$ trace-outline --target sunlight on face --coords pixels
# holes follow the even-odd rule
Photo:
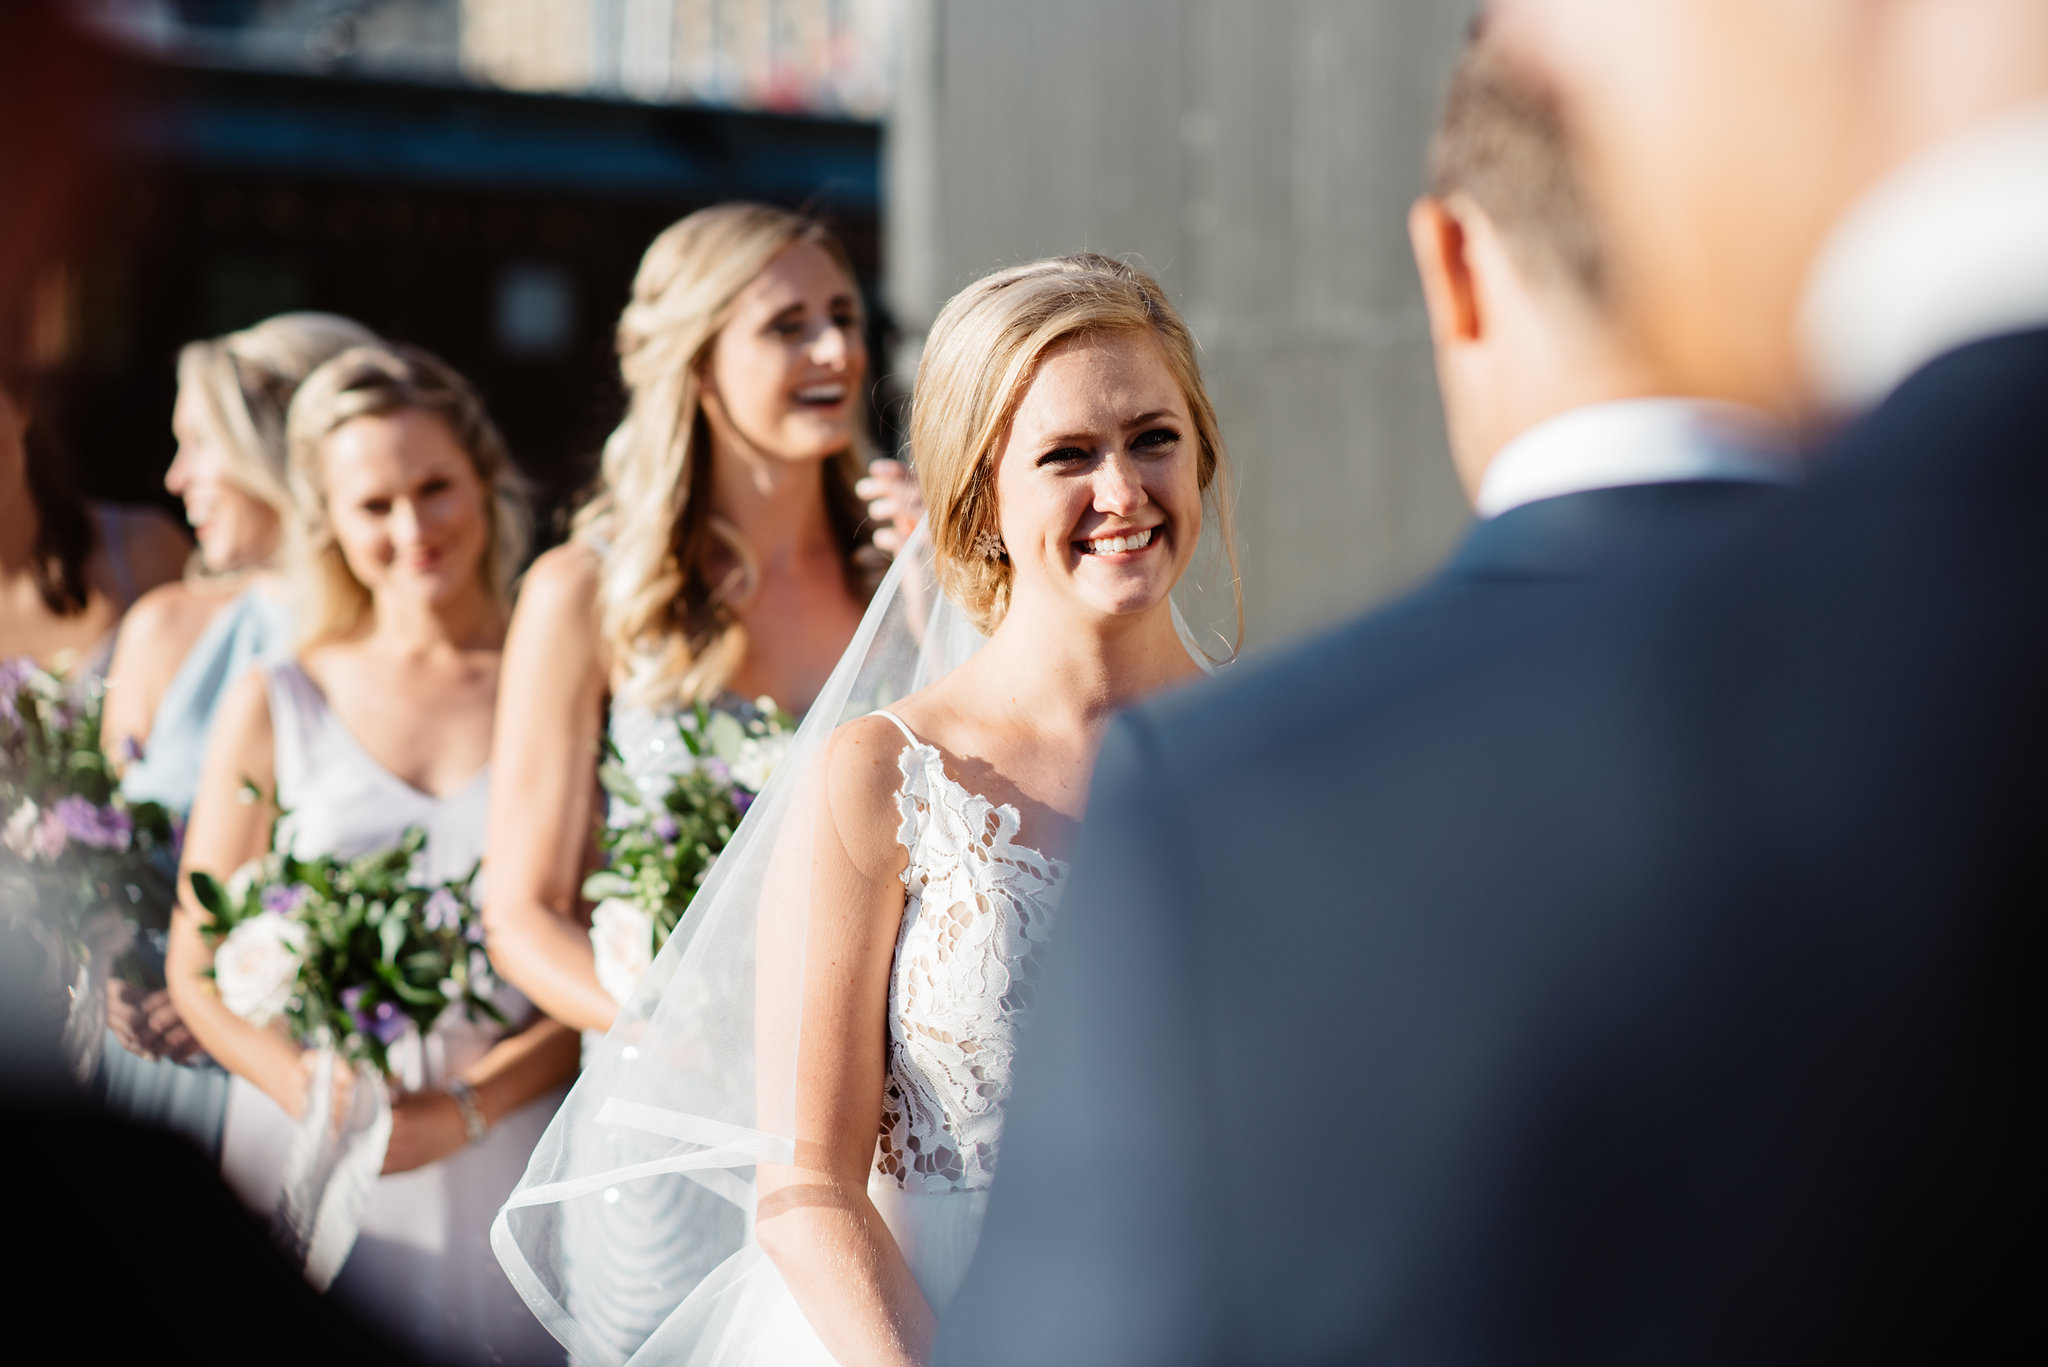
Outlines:
[[[1192,559],[1202,524],[1197,435],[1187,402],[1156,341],[1148,334],[1122,333],[1067,341],[1047,351],[1021,401],[996,458],[996,479],[1001,535],[1012,565],[1012,614],[1033,601],[1048,601],[1096,615],[1140,614],[1163,604]]]
[[[1854,56],[1869,7],[1856,0],[1495,0],[1490,13],[1495,39],[1560,93],[1604,235],[1620,300],[1682,388],[1786,411],[1797,405],[1796,312],[1806,274],[1833,221],[1845,209],[1865,171]]]
[[[280,544],[280,520],[271,506],[231,478],[232,459],[196,397],[181,390],[175,405],[172,424],[178,450],[164,480],[166,490],[181,499],[206,569],[217,574],[257,567],[269,561]]]
[[[816,461],[844,452],[853,441],[859,394],[868,370],[857,287],[828,252],[813,243],[798,243],[781,252],[737,297],[730,318],[714,341],[706,373],[706,412],[720,438],[737,439],[760,454],[788,461]]]
[[[441,607],[467,593],[484,591],[482,567],[489,543],[489,494],[470,457],[440,416],[417,410],[401,410],[387,415],[358,417],[342,425],[326,439],[324,451],[329,519],[336,541],[352,573],[377,597],[398,593]]]

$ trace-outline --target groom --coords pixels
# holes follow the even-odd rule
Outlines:
[[[1666,397],[1671,389],[1618,309],[1561,114],[1550,92],[1524,75],[1476,31],[1450,80],[1444,115],[1430,150],[1431,190],[1410,213],[1411,236],[1428,306],[1454,464],[1481,520],[1445,572],[1387,619],[1427,624],[1429,655],[1495,630],[1501,614],[1523,612],[1580,584],[1640,573],[1642,559],[1684,552],[1723,534],[1797,472],[1789,438],[1769,417],[1741,406]]]
[[[1728,537],[1463,631],[1442,610],[1397,608],[1210,689],[1163,700],[1114,728],[1038,1002],[978,1261],[940,1332],[941,1364],[1981,1360],[2031,1326],[2039,1195],[2040,922],[2048,881],[2048,81],[2048,4],[2015,0],[1497,0],[1489,40],[1555,93],[1575,136],[1619,305],[1674,383],[1842,427],[1806,486],[1741,519]]]

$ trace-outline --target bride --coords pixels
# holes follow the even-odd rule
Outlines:
[[[1103,729],[1119,706],[1202,672],[1169,599],[1195,553],[1210,495],[1228,548],[1225,456],[1188,333],[1149,276],[1101,256],[1082,254],[1003,271],[970,287],[946,306],[929,339],[913,399],[912,452],[928,509],[929,551],[922,535],[895,569],[773,783],[556,1123],[493,1235],[512,1280],[580,1362],[912,1364],[926,1360],[937,1320],[970,1261],[998,1156],[1013,1059]],[[673,1237],[696,1270],[671,1288],[677,1306],[645,1343],[598,1342],[557,1294],[560,1206],[642,1199],[659,1182],[692,1182],[705,1195]]]

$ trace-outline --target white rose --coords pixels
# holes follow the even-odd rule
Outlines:
[[[296,987],[307,935],[306,926],[279,913],[263,913],[237,926],[220,944],[215,955],[215,979],[223,1002],[231,1010],[256,1026],[266,1025],[283,1011]]]
[[[27,860],[33,856],[37,832],[41,822],[41,812],[32,799],[24,799],[5,826],[4,835],[0,835],[0,842],[22,859]]]
[[[596,970],[601,986],[623,1007],[652,963],[652,918],[636,902],[620,899],[604,899],[593,910],[590,934],[594,953]]]
[[[731,765],[734,782],[756,794],[762,792],[788,749],[793,737],[785,732],[760,738],[750,737],[741,743]]]

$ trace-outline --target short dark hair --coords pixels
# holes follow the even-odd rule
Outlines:
[[[1443,115],[1429,150],[1430,193],[1443,200],[1459,194],[1473,202],[1492,220],[1525,268],[1558,277],[1596,303],[1605,297],[1607,281],[1599,233],[1583,193],[1570,130],[1556,93],[1542,80],[1505,57],[1482,24],[1476,24],[1451,76]]]

